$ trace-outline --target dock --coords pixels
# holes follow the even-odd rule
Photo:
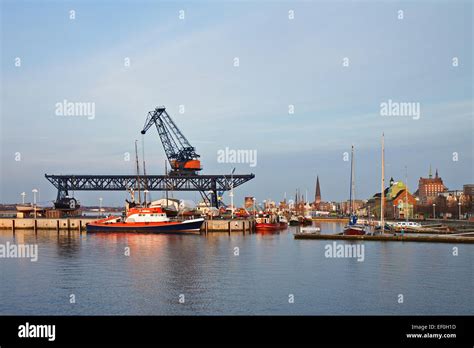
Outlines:
[[[393,235],[346,235],[324,234],[314,234],[296,233],[293,238],[300,240],[308,239],[319,240],[340,240],[363,241],[395,242],[418,242],[441,243],[465,243],[474,244],[474,237],[445,235],[399,235],[401,234]]]
[[[76,217],[72,218],[60,218],[56,219],[44,218],[0,218],[0,229],[7,230],[11,230],[14,234],[16,230],[35,230],[33,231],[43,230],[72,231],[85,232],[87,223],[97,220],[97,217]],[[201,228],[201,233],[222,232],[232,233],[239,232],[244,234],[249,233],[253,233],[255,230],[255,219],[208,219],[210,220],[205,220]]]
[[[35,218],[11,218],[13,219],[4,218],[0,219],[0,229],[7,229],[15,233],[16,230],[35,230],[33,231],[44,230],[69,231],[77,231],[82,232],[86,230],[86,223],[94,221],[98,218],[84,217],[78,217],[76,218],[61,218],[57,219],[41,218],[33,219]]]

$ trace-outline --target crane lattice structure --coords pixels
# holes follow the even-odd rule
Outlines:
[[[148,175],[144,176],[134,175],[53,175],[45,174],[46,179],[56,187],[58,191],[56,203],[63,202],[69,199],[69,191],[125,191],[145,186],[148,191],[198,191],[204,200],[213,206],[219,207],[220,202],[218,195],[235,188],[254,178],[255,174],[209,175],[202,175],[198,173],[202,169],[199,157],[196,151],[179,129],[166,111],[165,106],[161,106],[148,113],[145,124],[141,133],[144,134],[155,124],[169,162],[171,166],[171,171],[165,175]]]

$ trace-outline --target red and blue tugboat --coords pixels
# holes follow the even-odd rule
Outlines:
[[[147,208],[132,208],[127,212],[126,217],[113,216],[86,224],[87,232],[132,232],[155,233],[171,233],[198,232],[204,222],[203,218],[180,221],[169,219],[161,207],[151,207]]]

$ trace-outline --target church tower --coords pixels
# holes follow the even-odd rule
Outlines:
[[[317,209],[318,209],[321,202],[321,193],[320,189],[319,176],[317,176],[316,186],[315,195],[315,199],[314,204]]]

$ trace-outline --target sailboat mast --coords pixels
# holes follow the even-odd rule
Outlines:
[[[384,214],[385,196],[384,189],[385,191],[384,166],[384,132],[382,135],[382,142],[381,140],[382,146],[382,167],[381,172],[382,170],[381,177],[381,232],[384,233]]]
[[[144,184],[144,188],[147,189],[146,171],[145,160],[145,150],[144,141],[144,137],[142,134],[142,153],[143,171],[143,175],[145,179]]]
[[[350,211],[349,214],[352,215],[353,211],[353,201],[352,203],[353,198],[352,193],[353,195],[353,187],[354,183],[353,178],[353,169],[354,151],[354,147],[352,144],[351,151],[351,160],[350,179],[350,198],[349,202],[350,206],[349,207]]]
[[[137,140],[135,140],[135,146],[136,164],[137,183],[138,198],[138,202],[140,206],[141,205],[141,201],[140,186],[140,179],[139,164],[138,153],[137,144]]]
[[[169,204],[168,201],[168,183],[166,180],[166,188],[165,192],[166,202],[166,206],[167,208]],[[165,158],[165,176],[168,177],[167,165],[167,161]]]
[[[142,155],[143,169],[144,189],[144,203],[146,208],[147,202],[147,193],[149,193],[148,190],[148,185],[146,173],[145,150],[144,139],[144,135],[142,135]],[[150,194],[149,199],[150,205],[151,203],[151,196]]]

